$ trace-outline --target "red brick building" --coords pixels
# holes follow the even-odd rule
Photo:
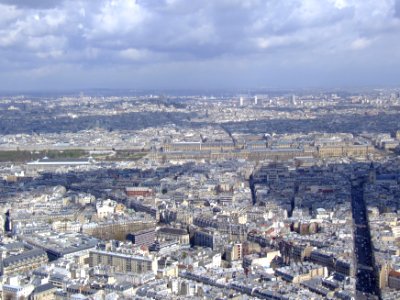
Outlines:
[[[126,187],[125,191],[127,195],[128,196],[133,197],[142,196],[144,197],[151,196],[153,193],[152,189],[145,187]]]

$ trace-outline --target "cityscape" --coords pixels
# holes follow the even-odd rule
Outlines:
[[[101,96],[78,95],[32,98],[24,96],[4,97],[1,101],[1,162],[2,256],[3,300],[33,295],[34,299],[77,299],[184,299],[188,298],[211,299],[398,299],[400,292],[399,252],[400,140],[400,90],[373,90],[368,93],[336,92],[291,93],[274,91],[269,94],[252,94],[213,96],[175,96],[171,95]]]
[[[149,299],[282,300],[312,299],[367,300],[400,300],[400,99],[399,64],[400,1],[322,0],[254,1],[112,0],[0,1],[0,224],[0,300],[80,300]]]

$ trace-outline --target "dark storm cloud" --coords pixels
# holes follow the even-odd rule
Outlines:
[[[78,82],[88,85],[107,84],[111,86],[138,84],[146,86],[161,84],[183,85],[182,77],[188,84],[219,84],[236,85],[243,81],[247,84],[280,83],[290,77],[297,81],[295,74],[301,74],[301,81],[314,81],[334,73],[332,81],[340,82],[340,73],[359,74],[354,70],[361,69],[370,73],[388,66],[399,69],[400,53],[399,31],[400,27],[400,0],[215,0],[100,0],[96,1],[84,0],[46,1],[0,0],[0,79],[12,81],[13,76],[29,85],[45,84],[49,76],[54,81],[61,77],[59,84],[72,86]],[[365,76],[356,76],[354,83],[361,82]],[[365,69],[364,64],[370,64],[374,61],[374,68]],[[111,71],[114,77],[111,84],[108,75]]]

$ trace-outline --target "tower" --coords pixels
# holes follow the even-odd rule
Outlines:
[[[373,162],[371,162],[369,170],[368,181],[369,183],[374,184],[376,180],[376,172]]]
[[[240,106],[243,106],[244,105],[244,101],[243,97],[240,97]]]
[[[257,105],[258,103],[258,99],[257,95],[255,96],[254,97],[254,105]]]
[[[293,94],[292,93],[291,100],[293,105],[294,105],[298,104],[296,102],[296,96]]]

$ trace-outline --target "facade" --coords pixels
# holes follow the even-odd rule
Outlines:
[[[218,231],[210,230],[203,230],[201,231],[196,231],[194,234],[194,245],[199,246],[211,248],[213,250],[217,249],[222,244],[221,241],[221,237]]]
[[[201,143],[199,142],[179,142],[181,143],[177,143],[165,144],[163,148],[164,152],[186,151],[200,151],[201,149]]]
[[[337,260],[335,264],[335,271],[341,274],[348,276],[354,276],[354,268],[350,261],[338,260]]]
[[[281,268],[275,270],[275,275],[281,278],[286,281],[295,283],[299,283],[303,281],[309,280],[315,277],[325,277],[328,273],[327,268],[313,264],[307,263],[297,265],[293,265],[289,267],[285,267]]]
[[[126,187],[125,190],[127,196],[132,197],[142,196],[144,197],[151,196],[153,193],[152,189],[145,187]]]
[[[179,142],[181,143],[177,143],[165,144],[163,148],[164,152],[210,152],[232,151],[235,149],[235,145],[233,143],[229,142],[209,142],[205,143],[197,142]]]
[[[393,270],[389,272],[388,283],[389,288],[390,288],[398,290],[400,289],[400,272],[398,272]]]
[[[20,284],[20,283],[17,277],[10,277],[8,283],[3,285],[2,288],[2,299],[5,300],[27,299],[34,289],[34,286],[31,284]]]
[[[91,250],[89,256],[89,263],[90,267],[99,266],[110,266],[114,268],[116,272],[131,273],[136,273],[141,274],[151,272],[157,275],[158,266],[157,259],[151,255],[145,256],[134,255],[115,252],[111,252],[98,250]]]
[[[83,159],[54,159],[44,158],[35,161],[29,162],[27,164],[27,168],[30,170],[54,170],[61,167],[66,168],[70,168],[84,166],[89,166],[93,164],[94,162],[93,160],[85,158]]]
[[[154,207],[149,205],[143,204],[142,202],[131,199],[131,201],[129,201],[129,207],[134,209],[136,211],[140,212],[144,212],[150,215],[156,219],[158,222],[160,219],[160,213],[157,208]]]
[[[241,260],[243,257],[243,245],[240,243],[234,243],[236,244],[230,245],[228,246],[226,250],[226,257],[228,261],[232,261]]]
[[[50,283],[48,283],[36,287],[33,292],[31,296],[31,299],[34,300],[51,300],[55,299],[55,295],[54,294],[57,289],[58,288],[54,286]]]
[[[102,200],[97,202],[96,204],[96,208],[97,214],[100,219],[107,217],[115,212],[116,206],[117,206],[117,202],[113,200],[108,199],[106,200]]]
[[[334,255],[330,254],[323,253],[319,251],[312,251],[310,255],[310,261],[317,264],[324,266],[326,266],[330,271],[333,270],[334,270],[335,264],[335,259]]]
[[[163,227],[165,228],[160,228],[157,232],[157,236],[162,239],[168,240],[169,239],[174,239],[178,240],[180,244],[186,245],[190,243],[190,238],[188,233],[186,230],[177,228],[169,228]]]
[[[246,255],[243,259],[243,267],[247,269],[248,268],[254,266],[270,267],[272,261],[274,260],[276,256],[280,256],[280,252],[278,251],[270,251],[264,256],[260,256],[256,254],[248,255]]]
[[[370,153],[372,152],[372,146],[368,145],[347,145],[343,146],[324,146],[318,147],[318,153],[321,158],[332,157],[337,157],[356,156],[354,157],[366,156]]]
[[[117,221],[97,223],[84,224],[82,227],[82,233],[87,234],[100,239],[105,240],[109,240],[111,239],[124,241],[129,233],[138,231],[143,229],[153,224],[153,222],[146,222],[135,220],[126,220],[122,219]]]
[[[12,256],[5,258],[2,262],[2,275],[20,274],[26,271],[35,269],[44,264],[48,262],[48,257],[45,251],[38,249],[32,249],[34,250],[29,250],[17,255]]]
[[[52,229],[58,232],[73,232],[77,233],[81,231],[81,225],[79,222],[67,221],[56,221],[52,223]]]
[[[156,235],[155,230],[155,228],[148,228],[150,229],[146,229],[134,232],[128,234],[127,239],[131,241],[134,244],[138,246],[148,246],[152,244],[155,240]]]

